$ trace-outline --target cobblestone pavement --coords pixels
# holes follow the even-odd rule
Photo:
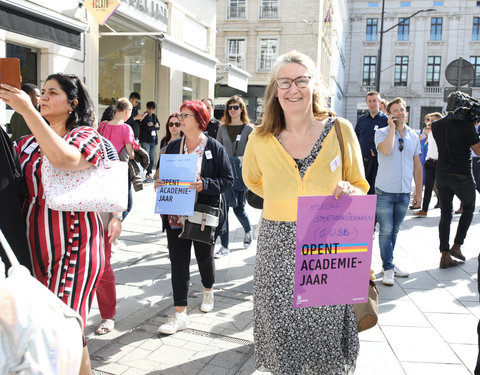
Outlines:
[[[252,279],[255,257],[256,241],[247,249],[243,249],[243,229],[230,211],[231,254],[216,261],[215,310],[206,314],[199,311],[202,289],[196,261],[192,258],[191,287],[188,312],[190,324],[189,329],[170,336],[159,336],[155,331],[173,311],[169,261],[165,235],[161,233],[161,223],[158,215],[153,214],[154,196],[152,184],[145,184],[145,190],[135,193],[133,210],[125,222],[121,239],[126,242],[127,248],[114,253],[112,259],[117,285],[117,304],[116,327],[111,333],[98,337],[93,333],[101,320],[95,303],[91,312],[86,329],[87,340],[95,373],[131,375],[176,374],[240,374],[266,374],[255,369],[253,358],[252,297]],[[473,373],[477,352],[476,326],[480,315],[480,308],[476,283],[477,261],[480,245],[480,213],[476,212],[463,249],[468,260],[458,267],[445,270],[439,270],[438,231],[439,210],[430,209],[427,218],[415,218],[409,211],[399,234],[395,251],[396,264],[410,272],[410,277],[396,280],[394,287],[387,287],[381,284],[381,265],[377,240],[374,241],[373,268],[376,272],[380,294],[379,325],[360,334],[361,345],[356,374],[363,375],[386,371],[390,374],[439,374],[460,375]],[[248,207],[248,213],[255,230],[261,212]],[[459,217],[455,214],[452,226],[452,239]]]

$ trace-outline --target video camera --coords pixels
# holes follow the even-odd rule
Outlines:
[[[466,120],[471,122],[476,123],[480,120],[480,101],[477,100],[464,93],[459,91],[455,91],[448,96],[447,100],[447,104],[446,111],[449,112],[448,117],[452,118],[453,120],[457,120],[461,121]]]

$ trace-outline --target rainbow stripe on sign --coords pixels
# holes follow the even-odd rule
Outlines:
[[[174,183],[166,183],[165,186],[188,186],[192,184],[192,182],[179,182],[181,181]]]
[[[351,253],[368,252],[368,243],[341,244],[335,243],[321,243],[319,244],[314,244],[308,245],[306,244],[302,245],[301,251],[302,255],[327,254],[338,254]]]

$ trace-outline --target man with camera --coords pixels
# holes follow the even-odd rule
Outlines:
[[[480,114],[480,107],[479,102],[460,92],[454,92],[448,96],[447,108],[448,116],[432,123],[432,132],[438,148],[438,160],[436,173],[436,183],[438,188],[441,211],[439,226],[440,251],[441,253],[440,268],[444,269],[459,264],[452,257],[464,261],[465,257],[460,250],[472,220],[475,206],[475,184],[472,174],[472,160],[470,148],[478,155],[480,154],[480,139],[474,125]],[[449,242],[450,228],[452,217],[452,202],[455,194],[462,203],[463,211],[460,217],[453,246],[450,248]]]

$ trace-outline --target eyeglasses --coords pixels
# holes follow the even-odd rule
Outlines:
[[[181,123],[180,125],[180,122],[169,122],[169,127],[175,127],[173,126],[177,127],[180,127]]]
[[[178,115],[178,117],[180,120],[184,120],[185,119],[189,116],[195,117],[195,115],[186,113],[182,113]]]
[[[277,78],[276,81],[277,87],[283,90],[289,89],[291,86],[294,81],[297,88],[306,88],[309,84],[310,81],[312,77],[310,76],[301,76],[294,79],[288,78]]]
[[[228,108],[228,110],[237,110],[241,107],[238,105],[229,105]]]
[[[404,148],[404,140],[403,138],[399,138],[399,151],[402,152]]]

